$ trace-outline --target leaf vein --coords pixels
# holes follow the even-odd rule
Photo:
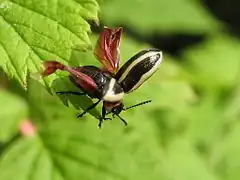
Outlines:
[[[13,29],[18,35],[21,39],[34,53],[41,59],[41,57],[37,54],[39,53],[36,53],[34,49],[30,47],[30,46],[23,36],[21,36],[19,32],[17,30],[11,23],[12,22],[7,21],[2,15],[2,17],[7,24],[11,27],[13,28]]]
[[[30,46],[29,45],[25,39],[21,36],[14,26],[11,26],[13,25],[9,22],[2,16],[3,20],[16,32],[21,39],[29,48],[42,62],[42,59],[40,55],[39,55],[37,51],[33,50],[35,49]],[[21,77],[19,72],[17,71],[17,67],[15,65],[11,60],[8,53],[7,54],[9,58],[11,63],[12,63],[15,70],[19,77],[23,83],[26,83],[22,77]],[[36,69],[40,69],[39,68],[35,62],[34,58],[33,60],[30,56],[28,56],[30,60],[31,58],[32,62],[36,68]],[[3,49],[7,52],[5,48]],[[44,83],[46,84],[45,80]],[[26,60],[26,62],[25,65],[27,62]]]
[[[29,170],[28,178],[25,178],[31,180],[34,178],[32,178],[33,176],[35,167],[37,166],[38,160],[41,154],[41,151],[39,151],[36,156],[36,158],[34,158],[31,164],[31,165],[28,170]]]
[[[67,179],[63,171],[63,169],[57,161],[52,157],[51,152],[47,149],[44,141],[40,138],[39,138],[41,141],[41,143],[43,147],[44,152],[46,153],[49,158],[49,160],[50,160],[53,167],[55,169],[59,172],[59,174],[63,179]]]
[[[51,150],[58,154],[77,162],[89,167],[93,168],[97,170],[99,170],[112,175],[112,176],[117,177],[121,179],[127,179],[127,178],[114,172],[113,172],[105,167],[101,166],[98,166],[82,158],[76,157],[71,154],[67,152],[62,152],[54,148],[51,148]]]
[[[4,46],[0,40],[0,45],[2,46],[4,51],[5,51],[8,58],[10,62],[14,68],[17,74],[21,80],[23,83],[24,81],[22,78],[21,74],[17,71],[17,67],[14,62],[14,61],[10,55],[7,50]]]
[[[30,47],[35,48],[41,49],[52,54],[56,55],[65,61],[68,62],[68,60],[60,55],[59,55],[55,52],[53,52],[43,47],[41,47],[34,45],[30,45]]]
[[[53,18],[42,13],[38,11],[32,9],[21,4],[17,3],[12,0],[10,0],[12,3],[16,5],[26,9],[34,13],[36,13],[49,19],[55,22],[63,28],[69,31],[83,41],[84,41],[84,39],[76,33],[73,31],[68,27],[63,24],[55,19],[53,19]]]
[[[8,23],[12,23],[13,25],[17,25],[22,26],[26,28],[28,28],[33,31],[43,36],[53,40],[57,40],[55,39],[54,38],[43,33],[39,32],[31,27],[25,24],[13,22],[8,21],[10,22]]]

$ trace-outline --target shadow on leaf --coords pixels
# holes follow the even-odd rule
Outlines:
[[[68,107],[70,102],[76,109],[84,111],[85,110],[94,103],[92,99],[86,95],[75,95],[57,94],[57,95],[63,103]],[[55,94],[56,92],[67,91],[81,92],[79,88],[75,87],[71,82],[68,77],[61,77],[56,79],[55,79],[52,84],[52,89],[54,90]],[[99,119],[101,116],[100,112],[95,108],[87,112],[89,113],[96,118]],[[87,114],[83,115],[86,116]]]
[[[175,137],[180,135],[184,133],[186,129],[186,122],[176,113],[168,109],[157,109],[152,112],[152,116],[154,117],[156,121],[155,121],[159,136],[160,142],[163,147],[167,147],[168,145]]]

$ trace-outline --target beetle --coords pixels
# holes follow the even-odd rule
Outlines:
[[[132,92],[138,88],[155,73],[162,61],[162,52],[158,49],[152,48],[140,51],[132,57],[119,69],[120,53],[119,49],[120,45],[120,41],[122,33],[122,27],[112,28],[104,27],[104,30],[100,34],[95,47],[94,52],[95,57],[101,62],[102,66],[101,68],[91,66],[69,67],[57,61],[43,61],[44,69],[42,73],[43,77],[47,76],[53,73],[57,70],[67,71],[70,73],[69,77],[72,82],[83,91],[82,93],[78,92],[66,91],[57,92],[57,94],[87,95],[91,98],[99,99],[89,107],[82,113],[77,116],[81,117],[91,109],[95,107],[103,100],[102,113],[102,117],[100,118],[98,126],[101,127],[103,120],[109,120],[112,118],[106,118],[106,114],[112,113],[113,117],[116,116],[126,125],[128,124],[123,118],[119,116],[122,110],[127,110],[131,108],[151,102],[150,100],[125,108],[123,102],[124,95]]]

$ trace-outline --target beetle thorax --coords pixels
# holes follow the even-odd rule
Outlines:
[[[124,92],[122,88],[118,82],[117,83],[116,79],[112,78],[106,83],[105,84],[103,90],[103,98],[101,98],[105,101],[110,102],[116,102],[122,100],[124,96]]]

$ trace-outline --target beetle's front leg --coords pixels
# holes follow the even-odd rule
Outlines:
[[[100,117],[98,126],[100,129],[103,122],[103,120],[113,120],[110,118],[106,118],[106,110],[104,106],[103,104],[102,109],[102,117]]]
[[[85,114],[90,110],[94,108],[98,105],[101,100],[99,100],[93,104],[89,107],[83,112],[76,117],[79,118],[83,116]]]
[[[63,94],[68,95],[86,95],[86,93],[82,92],[68,91],[58,91],[60,92],[56,92],[56,94],[63,95]]]
[[[106,110],[103,104],[102,109],[102,119],[105,120],[113,120],[110,118],[106,118]]]

